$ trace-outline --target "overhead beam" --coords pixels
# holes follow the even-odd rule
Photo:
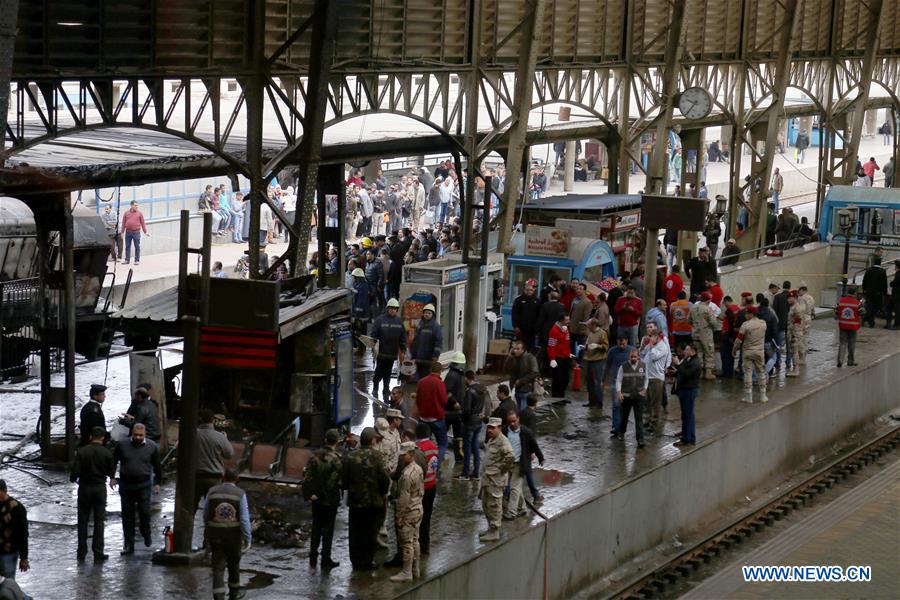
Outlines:
[[[868,0],[867,4],[862,1],[860,10],[869,10],[869,17],[865,33],[865,47],[861,71],[858,83],[859,89],[859,94],[854,102],[855,109],[852,115],[849,140],[847,142],[847,158],[844,162],[843,177],[845,183],[850,183],[855,174],[850,171],[855,168],[854,158],[858,156],[859,144],[862,136],[867,102],[874,72],[883,4],[883,0]]]
[[[0,0],[0,14],[4,15],[4,19],[0,19],[0,167],[3,167],[3,152],[5,148],[9,104],[15,42],[18,10],[18,0]]]
[[[509,245],[515,214],[515,208],[523,188],[527,188],[528,182],[519,179],[525,150],[529,115],[532,103],[532,91],[538,50],[540,46],[542,33],[538,25],[543,23],[547,0],[532,0],[527,15],[527,22],[523,30],[523,42],[516,73],[513,112],[513,119],[508,130],[506,165],[507,177],[501,207],[503,213],[500,222],[497,249],[505,253],[510,250]]]
[[[678,92],[678,79],[682,61],[685,29],[684,27],[686,0],[672,0],[672,10],[666,43],[666,60],[663,77],[663,88],[660,96],[659,113],[656,119],[656,135],[647,173],[645,192],[649,194],[660,194],[666,192],[666,153],[667,135],[671,126],[675,98]],[[648,279],[646,287],[655,294],[655,283]],[[649,270],[645,276],[650,277]],[[645,306],[648,306],[645,298]]]
[[[767,223],[767,205],[769,185],[776,150],[779,125],[787,86],[790,80],[791,54],[791,40],[799,22],[798,0],[782,0],[782,7],[784,11],[774,85],[772,89],[772,100],[763,118],[766,125],[765,146],[762,150],[763,161],[756,160],[758,154],[754,154],[751,170],[751,190],[753,201],[753,209],[758,218],[756,232],[755,247],[760,248],[766,245]],[[758,176],[761,184],[757,193],[755,183]],[[752,140],[759,152],[759,142],[754,136]]]

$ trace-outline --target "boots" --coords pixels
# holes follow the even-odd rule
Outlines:
[[[708,368],[704,370],[704,375],[703,373],[702,379],[709,380],[715,380],[716,378],[711,368]]]
[[[753,404],[752,393],[752,388],[746,388],[745,387],[743,396],[741,399],[742,402]]]
[[[796,377],[800,374],[799,373],[798,369],[795,363],[790,370],[786,374],[787,377]]]
[[[768,400],[765,388],[760,389],[760,403],[764,403],[768,402]]]
[[[414,547],[414,555],[412,565],[412,572],[413,578],[417,579],[420,578],[420,562],[421,552],[420,548],[417,543]]]
[[[408,561],[404,560],[403,567],[401,571],[388,579],[393,582],[405,582],[412,581],[413,577],[413,560]]]
[[[487,531],[480,534],[479,539],[483,542],[489,542],[496,541],[500,539],[500,532],[499,528],[492,528]]]

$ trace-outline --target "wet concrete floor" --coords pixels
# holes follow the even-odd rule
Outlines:
[[[7,480],[10,493],[29,508],[32,570],[16,577],[25,591],[40,599],[99,598],[211,598],[210,574],[207,567],[181,568],[158,566],[149,562],[152,551],[161,545],[162,527],[171,523],[174,500],[174,477],[170,477],[153,507],[154,547],[139,546],[132,557],[118,557],[121,536],[118,494],[109,493],[106,547],[112,558],[101,566],[75,561],[75,512],[76,490],[65,473],[43,469],[26,469],[50,481],[46,483],[21,470],[2,468],[0,476]],[[549,518],[659,464],[677,458],[682,452],[672,445],[681,422],[676,399],[670,399],[663,436],[648,439],[647,448],[638,450],[631,432],[625,441],[609,440],[608,395],[602,412],[582,407],[586,393],[570,392],[570,403],[541,410],[537,430],[547,464],[536,473],[545,500],[539,508]],[[248,587],[246,598],[388,598],[410,586],[390,583],[387,578],[397,570],[384,568],[364,573],[352,573],[347,555],[346,507],[338,512],[334,558],[342,563],[328,574],[308,568],[306,548],[279,549],[256,543],[242,560],[243,584]],[[738,380],[703,382],[697,406],[698,442],[725,433],[788,400],[807,386],[824,385],[848,371],[835,369],[837,337],[835,324],[830,319],[814,322],[811,333],[812,352],[800,377],[787,379],[780,373],[770,385],[768,405],[741,403],[742,387]],[[486,549],[476,536],[485,526],[475,483],[452,480],[450,463],[442,472],[432,525],[432,552],[424,562],[424,577],[438,574]],[[0,397],[0,434],[26,434],[37,420],[38,394],[4,392]],[[862,368],[871,360],[900,349],[899,332],[865,328],[860,331],[856,357]],[[112,384],[105,410],[109,420],[127,407],[127,358],[110,360],[108,384]],[[80,368],[75,377],[82,401],[89,384],[102,376],[105,365],[98,363]],[[503,525],[504,535],[538,524],[541,517],[533,513]],[[371,424],[371,408],[363,406],[355,425]],[[13,445],[14,435],[4,439],[0,451]],[[295,500],[301,512],[305,502],[297,490]]]

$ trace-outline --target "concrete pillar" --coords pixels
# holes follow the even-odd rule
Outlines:
[[[576,143],[574,140],[566,141],[564,164],[564,191],[569,192],[574,190],[574,171],[576,147]]]
[[[878,110],[876,109],[866,111],[864,121],[865,121],[863,133],[864,136],[874,136],[876,133],[879,126],[878,119]]]

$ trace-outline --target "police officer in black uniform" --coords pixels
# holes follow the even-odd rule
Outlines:
[[[105,400],[105,396],[106,386],[97,384],[91,384],[89,393],[90,399],[82,408],[80,415],[80,429],[81,437],[79,446],[86,446],[91,442],[93,429],[100,426],[106,433],[106,423],[104,414],[102,408],[102,404]]]
[[[106,489],[107,477],[115,477],[115,463],[112,452],[104,446],[107,431],[101,426],[95,426],[91,431],[90,443],[77,449],[69,480],[78,484],[77,560],[82,562],[87,554],[87,534],[88,522],[92,515],[94,520],[92,547],[95,562],[100,562],[110,558],[104,552],[104,532],[107,495]]]

